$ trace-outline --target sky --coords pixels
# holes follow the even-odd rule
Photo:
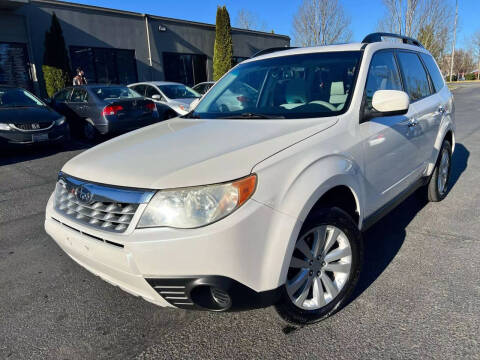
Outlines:
[[[247,10],[254,14],[269,32],[273,29],[276,33],[288,35],[293,39],[292,32],[292,20],[302,0],[155,0],[79,0],[69,0],[72,2],[149,14],[168,17],[214,24],[217,5],[226,5],[230,15],[232,24],[234,27],[238,12],[242,9]],[[353,33],[353,41],[361,41],[367,33],[375,32],[378,21],[384,15],[384,8],[381,0],[340,0],[346,12],[351,19],[351,29]],[[457,46],[461,48],[468,47],[469,39],[475,31],[480,30],[480,0],[459,0],[459,28],[457,34]],[[454,10],[455,0],[446,0],[451,3]]]

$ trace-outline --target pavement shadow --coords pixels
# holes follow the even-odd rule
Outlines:
[[[60,152],[80,150],[89,148],[94,145],[75,139],[73,139],[62,145],[58,144],[43,144],[23,146],[18,146],[3,148],[0,151],[0,166],[9,165],[41,158],[51,156]]]
[[[364,238],[365,251],[364,258],[364,266],[356,290],[348,303],[352,302],[366,290],[383,272],[395,257],[402,246],[406,236],[406,228],[417,214],[428,202],[422,197],[417,194],[413,194],[387,215],[363,234]],[[456,144],[455,151],[453,155],[450,182],[450,190],[454,187],[461,175],[467,168],[470,152],[461,144]]]

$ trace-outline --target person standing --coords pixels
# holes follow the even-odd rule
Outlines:
[[[73,85],[87,85],[87,81],[85,75],[84,77],[84,73],[83,69],[79,68],[76,69],[77,74],[73,79]]]

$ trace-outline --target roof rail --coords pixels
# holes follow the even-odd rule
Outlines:
[[[413,45],[420,47],[424,47],[419,41],[410,37],[405,36],[397,34],[389,33],[378,32],[376,33],[372,33],[366,36],[362,41],[362,43],[372,43],[379,42],[383,41],[382,37],[385,37],[401,39],[404,44],[408,44]]]
[[[280,51],[298,48],[296,47],[288,47],[284,46],[286,47],[277,47],[267,48],[259,51],[252,55],[250,58],[254,58],[259,56],[275,52]]]

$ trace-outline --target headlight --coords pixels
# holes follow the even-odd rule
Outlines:
[[[6,131],[11,130],[11,128],[9,124],[4,123],[0,123],[0,130],[2,130]]]
[[[55,125],[57,126],[62,125],[65,121],[65,117],[62,117],[60,118],[55,121]]]
[[[257,178],[255,174],[233,182],[220,184],[169,190],[164,190],[158,191],[148,204],[140,219],[138,228],[157,227],[192,228],[204,226],[219,220],[230,214],[238,208],[250,198],[256,187]]]

